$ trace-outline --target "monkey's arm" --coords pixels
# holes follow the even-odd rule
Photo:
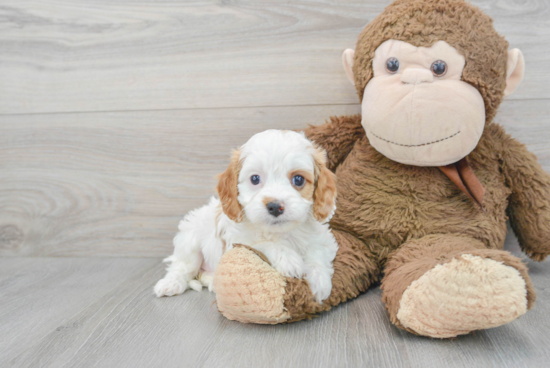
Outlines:
[[[331,117],[325,124],[317,126],[311,126],[304,130],[307,138],[313,141],[327,151],[327,165],[330,170],[334,172],[337,167],[347,156],[351,151],[356,141],[365,136],[365,132],[361,124],[361,114],[349,116]]]
[[[502,138],[501,159],[501,168],[506,180],[506,184],[512,191],[509,201],[508,212],[511,225],[518,239],[522,249],[532,260],[543,261],[550,253],[550,175],[546,173],[537,161],[536,156],[527,150],[523,144],[507,135]]]

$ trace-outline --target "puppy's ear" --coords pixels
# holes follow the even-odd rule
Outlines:
[[[218,183],[216,189],[222,205],[223,212],[232,220],[236,222],[242,222],[242,207],[237,199],[238,195],[238,179],[241,166],[240,161],[240,151],[233,151],[230,163],[226,171],[218,175]]]
[[[330,220],[336,207],[335,203],[337,190],[336,189],[336,178],[333,172],[328,169],[326,165],[326,151],[316,147],[313,156],[315,163],[315,175],[316,177],[315,188],[313,196],[314,200],[313,211],[314,216],[318,221],[323,222]]]

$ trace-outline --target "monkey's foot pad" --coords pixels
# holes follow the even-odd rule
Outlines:
[[[527,294],[525,281],[516,269],[491,259],[466,254],[445,264],[436,266],[411,284],[403,294],[397,316],[403,326],[421,335],[442,338],[452,337],[478,330],[500,326],[512,321],[525,313],[527,309]]]
[[[226,318],[246,323],[275,324],[287,321],[291,317],[284,308],[284,301],[283,297],[285,292],[286,280],[282,275],[251,250],[241,247],[237,247],[226,252],[222,257],[215,273],[214,282],[218,309]]]

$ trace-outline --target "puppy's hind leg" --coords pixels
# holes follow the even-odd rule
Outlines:
[[[188,282],[189,288],[194,290],[197,291],[202,291],[202,288],[205,287],[207,288],[209,292],[214,292],[213,283],[214,276],[214,272],[210,272],[202,271],[204,272],[200,272],[196,279],[194,279]]]
[[[189,288],[189,283],[197,274],[202,263],[203,258],[198,244],[194,244],[194,240],[191,234],[186,234],[180,231],[174,239],[175,250],[173,255],[163,260],[163,262],[168,263],[167,272],[164,278],[158,281],[154,288],[154,292],[157,297],[179,295]]]
[[[180,232],[174,237],[174,253],[163,261],[169,264],[165,277],[157,282],[154,288],[154,292],[157,297],[178,295],[182,293],[191,286],[188,284],[197,276],[203,262],[203,255],[201,249],[201,244],[204,239],[215,232],[215,226],[214,215],[216,204],[216,200],[212,199],[209,204],[191,212],[180,222],[179,227]],[[198,290],[198,283],[192,283],[193,289]]]
[[[210,292],[213,292],[214,290],[213,286],[214,272],[208,272],[204,271],[206,272],[202,272],[199,279],[202,286],[203,286],[207,287]]]

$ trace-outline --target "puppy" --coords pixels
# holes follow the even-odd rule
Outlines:
[[[166,276],[155,285],[154,292],[158,297],[182,294],[188,287],[198,291],[204,286],[213,291],[213,273],[223,253],[235,244],[244,244],[262,252],[279,272],[285,276],[300,278],[305,277],[317,301],[321,302],[330,295],[332,287],[333,262],[338,247],[327,223],[334,213],[336,192],[335,176],[326,166],[325,152],[314,145],[301,132],[269,130],[255,135],[245,144],[233,153],[229,167],[219,177],[217,188],[219,200],[213,197],[208,204],[187,214],[179,224],[179,232],[174,239],[174,254],[163,261],[169,263]]]

